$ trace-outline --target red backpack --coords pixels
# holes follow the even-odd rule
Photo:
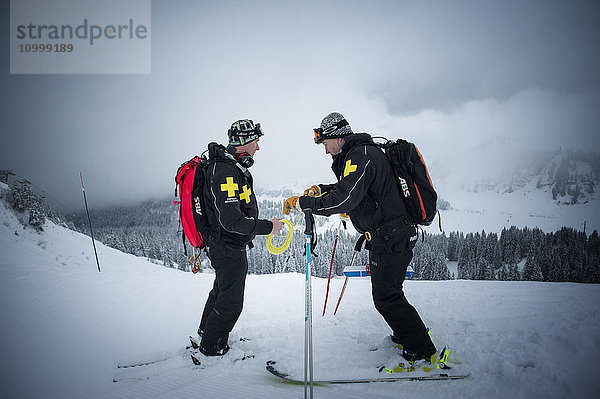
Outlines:
[[[172,202],[179,205],[179,222],[182,229],[182,237],[185,255],[187,256],[187,250],[185,241],[186,237],[193,248],[193,255],[189,258],[191,265],[192,272],[197,273],[200,269],[199,253],[196,255],[196,249],[200,250],[205,248],[209,231],[208,220],[205,211],[203,192],[205,177],[205,170],[210,162],[204,157],[195,156],[190,160],[185,162],[179,167],[175,178],[176,186],[175,195],[179,194],[179,201]]]

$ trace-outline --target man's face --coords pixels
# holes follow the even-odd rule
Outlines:
[[[327,139],[323,140],[322,144],[323,144],[325,148],[325,152],[332,155],[333,156],[339,154],[345,141],[343,138],[334,138],[330,139]]]
[[[253,141],[242,146],[237,147],[237,151],[238,153],[242,152],[246,152],[247,153],[252,157],[254,157],[255,152],[259,150],[260,149],[259,144],[259,140],[261,139],[257,139]]]

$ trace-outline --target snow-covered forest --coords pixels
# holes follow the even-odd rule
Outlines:
[[[596,230],[589,235],[571,228],[563,228],[555,232],[544,232],[537,228],[518,228],[513,226],[498,233],[471,233],[453,232],[448,235],[423,233],[414,250],[412,266],[415,271],[413,279],[434,280],[456,279],[495,280],[563,281],[600,283],[600,241]],[[177,208],[167,200],[146,202],[135,206],[91,212],[96,236],[105,244],[122,251],[160,261],[166,266],[189,270],[177,222]],[[345,266],[349,265],[358,235],[354,230],[344,230],[336,220],[330,221],[322,217],[317,217],[318,246],[316,251],[319,256],[314,263],[315,276],[328,277],[333,244],[338,236],[333,273],[341,276]],[[295,231],[290,258],[286,254],[279,256],[271,255],[264,244],[267,237],[261,235],[254,240],[254,248],[248,251],[249,274],[267,274],[285,271],[303,271],[305,262],[302,231]],[[270,200],[261,200],[259,206],[262,218],[281,217],[281,202]],[[74,222],[80,231],[85,233],[88,228],[86,215],[82,213]],[[367,251],[362,251],[357,258],[356,264],[367,264]]]

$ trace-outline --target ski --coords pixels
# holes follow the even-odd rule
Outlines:
[[[114,376],[113,382],[132,382],[149,380],[164,373],[179,369],[191,368],[199,370],[216,365],[221,362],[225,365],[254,358],[255,354],[249,354],[238,349],[233,348],[226,354],[222,356],[211,357],[207,357],[203,355],[197,350],[191,348],[171,357],[164,359],[153,361],[146,361],[142,363],[129,365],[128,367],[120,367],[123,371]],[[193,363],[192,366],[189,362],[189,355]]]
[[[117,376],[113,377],[113,383],[126,382],[133,382],[149,380],[150,378],[149,376],[143,377],[128,377]]]
[[[123,382],[129,382],[144,381],[175,370],[189,368],[190,364],[186,361],[188,354],[194,350],[190,348],[185,350],[180,350],[179,353],[167,358],[153,361],[146,361],[126,366],[122,365],[119,367],[122,371],[116,374],[113,379],[114,383]]]
[[[144,376],[132,376],[120,375],[116,375],[113,379],[113,383],[126,382],[136,382],[150,380],[152,376],[148,375]],[[152,375],[155,376],[159,374],[157,374]]]
[[[197,366],[205,366],[213,364],[220,359],[224,357],[228,357],[234,363],[236,362],[254,358],[255,355],[243,353],[238,355],[234,357],[228,356],[229,352],[225,355],[221,356],[213,356],[209,357],[205,356],[198,351],[191,351],[190,354],[193,363]]]
[[[317,380],[313,381],[314,384],[320,384],[324,385],[335,384],[355,384],[364,383],[387,382],[414,381],[428,381],[451,380],[457,380],[467,378],[469,374],[454,375],[444,372],[437,371],[427,375],[407,375],[383,377],[365,378],[333,379]],[[266,362],[266,368],[270,373],[284,381],[295,384],[304,384],[303,380],[293,378],[286,374],[279,371],[276,367],[276,362],[272,360]]]
[[[225,358],[229,362],[234,363],[245,360],[254,358],[256,356],[252,352],[248,353],[236,347],[232,347],[226,355],[215,357],[206,357],[199,352],[200,338],[189,335],[189,345],[175,351],[158,352],[158,353],[141,356],[127,361],[122,361],[117,364],[117,368],[123,370],[113,378],[113,382],[136,381],[144,381],[161,374],[166,370],[176,369],[190,367],[189,361],[190,355],[195,369],[202,369],[215,363],[221,359]],[[252,341],[248,338],[242,338],[229,343]]]
[[[160,354],[152,355],[145,357],[140,357],[136,360],[122,361],[117,364],[117,368],[121,369],[132,368],[147,366],[167,361],[176,357],[184,354],[186,351],[191,349],[191,346],[186,346],[185,350],[181,350],[174,352],[165,352]]]

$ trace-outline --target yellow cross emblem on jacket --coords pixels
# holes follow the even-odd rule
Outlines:
[[[347,160],[345,166],[345,168],[343,173],[343,177],[345,177],[349,175],[351,173],[356,171],[357,167],[357,165],[355,165],[351,164],[351,160]]]
[[[235,197],[235,192],[240,189],[238,189],[238,184],[233,182],[233,177],[228,177],[226,178],[226,182],[225,184],[221,184],[221,191],[227,191],[228,198],[229,197]]]
[[[243,188],[242,192],[239,197],[241,201],[242,200],[244,200],[247,202],[245,203],[250,203],[250,196],[252,193],[251,189],[249,189],[247,185],[244,185]]]

